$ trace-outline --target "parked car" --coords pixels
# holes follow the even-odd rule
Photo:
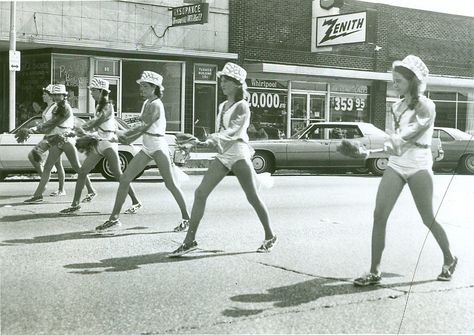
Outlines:
[[[21,128],[26,127],[28,128],[33,127],[42,122],[41,116],[36,116],[31,118],[9,133],[0,134],[0,180],[2,180],[11,174],[37,173],[29,161],[27,156],[31,150],[44,136],[44,134],[32,134],[26,142],[22,143],[17,143],[15,137],[16,132]],[[129,145],[119,144],[119,158],[122,171],[124,171],[133,157],[140,151],[142,145],[141,138]],[[114,180],[114,177],[109,167],[107,160],[101,159],[91,172],[100,172],[107,180]],[[93,117],[93,114],[81,113],[75,115],[75,124],[80,125]],[[65,155],[62,155],[63,164],[66,172],[74,172],[70,164]],[[124,130],[130,128],[125,122],[119,118],[115,118],[119,130]],[[175,136],[167,133],[166,138],[170,145],[170,149],[174,151]],[[82,163],[85,159],[86,155],[79,153],[79,158]],[[150,162],[146,169],[148,169],[156,166],[154,162]]]
[[[433,170],[446,171],[451,171],[455,170],[470,174],[474,174],[474,140],[473,136],[458,129],[442,127],[435,127],[433,137],[441,141],[444,152],[444,156],[443,160],[434,163]]]
[[[343,139],[356,140],[363,144],[367,149],[380,149],[389,135],[370,123],[356,122],[322,122],[311,124],[298,132],[288,139],[278,140],[262,140],[250,142],[256,152],[252,160],[254,168],[258,173],[268,172],[272,173],[278,169],[303,169],[326,168],[345,168],[360,171],[369,170],[375,175],[382,175],[388,163],[388,154],[384,152],[370,154],[366,160],[348,157],[341,154],[336,149]],[[433,139],[432,152],[435,159],[443,158],[439,140]]]

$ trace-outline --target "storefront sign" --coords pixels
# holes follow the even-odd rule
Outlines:
[[[195,64],[194,67],[194,80],[197,81],[216,81],[216,75],[217,67],[216,65],[208,64]]]
[[[321,47],[345,44],[365,42],[366,40],[367,20],[367,16],[366,12],[358,12],[349,14],[320,17],[317,18],[316,31],[316,47]]]
[[[195,24],[203,24],[208,22],[209,3],[199,3],[201,4],[190,5],[186,6],[176,7],[172,9],[172,26],[177,26]]]
[[[368,94],[368,87],[367,85],[347,84],[339,84],[335,83],[337,84],[331,84],[331,90],[332,92],[351,93]]]
[[[247,79],[246,82],[248,87],[251,88],[273,89],[280,89],[287,90],[289,84],[285,81],[269,80],[251,79]]]

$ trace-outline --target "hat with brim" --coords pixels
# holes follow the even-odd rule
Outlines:
[[[47,87],[43,88],[43,91],[48,93],[51,94],[52,89],[53,85],[52,84],[48,84],[50,85],[47,85]]]
[[[90,89],[98,89],[106,91],[110,93],[109,86],[109,82],[103,79],[99,78],[93,78],[89,86],[87,87]]]
[[[234,79],[244,86],[247,74],[246,70],[239,66],[239,65],[229,62],[228,63],[227,62],[222,70],[217,72],[217,77],[226,76]]]
[[[163,92],[164,88],[162,84],[163,82],[163,77],[157,73],[156,73],[152,71],[144,71],[142,74],[140,79],[139,79],[135,81],[139,84],[145,82],[152,84],[159,87]]]
[[[392,67],[392,71],[395,67],[399,66],[403,67],[413,72],[417,79],[422,82],[426,82],[427,78],[429,74],[429,71],[427,67],[424,63],[419,57],[412,55],[408,55],[402,60],[393,62]]]
[[[61,84],[54,84],[56,85],[52,85],[51,94],[62,95],[66,95],[69,93],[67,93],[65,85]]]

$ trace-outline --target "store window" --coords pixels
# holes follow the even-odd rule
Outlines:
[[[22,55],[21,60],[21,71],[16,72],[16,105],[15,126],[17,126],[34,116],[41,115],[46,105],[42,99],[42,88],[46,87],[50,83],[51,75],[51,54],[35,54],[33,55]]]
[[[87,87],[89,79],[90,67],[89,57],[85,56],[63,55],[53,55],[53,83],[58,84],[64,84],[68,93],[67,99],[71,106],[74,113],[80,112],[83,113],[87,113],[88,107],[88,99],[89,97]]]
[[[153,71],[163,76],[164,95],[162,99],[165,108],[165,112],[167,123],[167,131],[176,132],[181,131],[182,117],[181,112],[182,108],[181,104],[182,90],[182,78],[183,64],[178,62],[151,61],[135,60],[122,60],[122,119],[138,117],[144,100],[140,96],[139,91],[139,87],[135,81],[140,78],[143,71]]]
[[[338,122],[342,121],[351,122],[369,122],[369,92],[370,86],[364,85],[335,83],[337,84],[331,84],[330,91],[330,121],[334,121]]]
[[[288,88],[287,82],[282,81],[270,80],[248,79],[247,82],[249,94],[248,100],[252,114],[251,119],[251,123],[248,129],[248,135],[251,140],[278,139],[283,138],[286,131],[287,110]]]

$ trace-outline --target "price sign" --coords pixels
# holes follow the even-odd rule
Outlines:
[[[364,110],[364,109],[366,105],[366,99],[361,97],[346,97],[340,96],[342,97],[336,97],[332,98],[332,103],[335,111],[351,111],[355,110],[359,111]]]
[[[282,106],[281,102],[280,95],[276,93],[262,92],[252,92],[250,94],[249,103],[251,108],[266,108],[270,109],[274,108],[278,109],[287,107],[283,104]]]

